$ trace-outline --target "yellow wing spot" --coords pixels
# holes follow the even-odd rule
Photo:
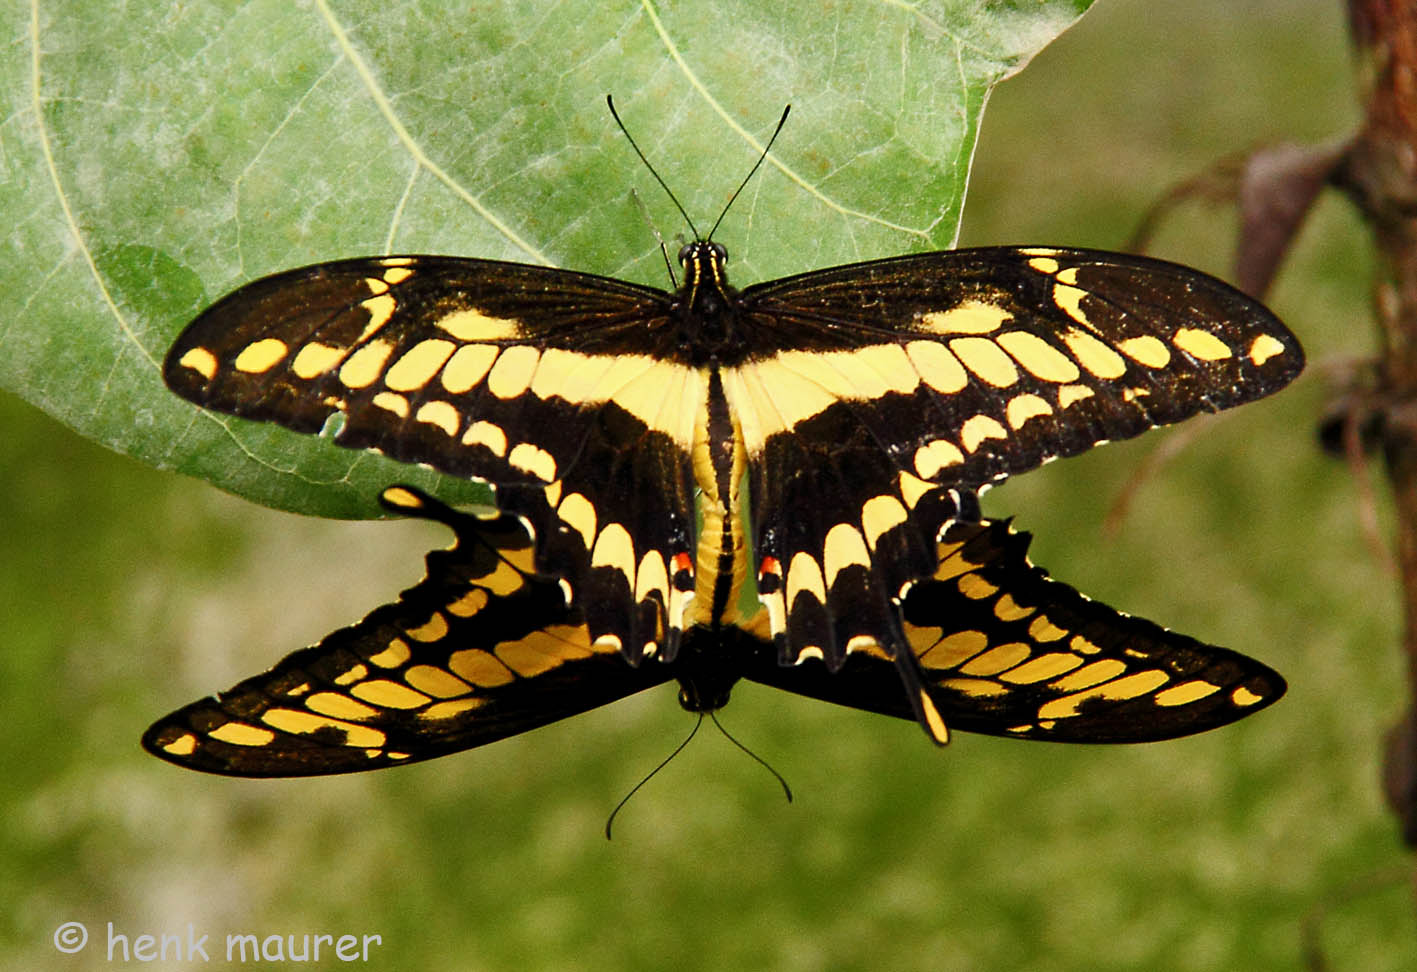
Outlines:
[[[921,478],[902,471],[898,475],[898,484],[902,499],[907,507],[913,509],[921,499],[935,488],[933,484]]]
[[[623,647],[623,643],[619,636],[612,633],[606,633],[597,637],[590,645],[589,650],[594,653],[603,654],[611,654],[620,652]]]
[[[1027,660],[1031,654],[1029,645],[1019,642],[1014,642],[997,646],[982,654],[978,655],[959,667],[959,671],[964,675],[979,676],[996,675]]]
[[[1077,285],[1078,267],[1073,266],[1064,269],[1056,274],[1056,280],[1061,283],[1071,286]]]
[[[939,563],[933,577],[938,580],[947,580],[969,571],[978,566],[964,558],[959,552],[960,544],[939,544]]]
[[[1121,352],[1144,366],[1155,369],[1164,367],[1170,362],[1170,351],[1163,342],[1150,334],[1117,341],[1117,347]]]
[[[789,565],[786,582],[786,602],[790,608],[798,594],[804,591],[810,594],[820,603],[825,604],[827,600],[824,577],[820,566],[814,558],[804,551],[798,551],[793,557]]]
[[[370,319],[366,325],[356,343],[361,343],[372,336],[385,326],[392,317],[398,305],[396,299],[391,295],[386,293],[381,295],[371,297],[361,302],[360,306],[368,312]]]
[[[864,653],[885,660],[889,660],[890,656],[880,645],[877,639],[869,635],[858,634],[849,638],[845,649],[848,654],[857,653]]]
[[[1083,384],[1072,384],[1061,387],[1058,391],[1058,402],[1059,408],[1065,409],[1076,403],[1093,397],[1095,393],[1091,387]]]
[[[970,572],[959,578],[957,586],[962,595],[974,600],[981,600],[994,594],[999,590],[998,586],[984,579],[977,574]]]
[[[1207,697],[1221,690],[1220,686],[1201,679],[1196,679],[1173,686],[1157,693],[1154,700],[1157,705],[1167,707],[1186,705]]]
[[[939,684],[941,688],[945,688],[978,698],[985,698],[998,696],[1004,694],[1008,691],[1007,687],[996,681],[980,678],[951,678],[942,680]]]
[[[828,589],[834,585],[838,574],[851,565],[859,565],[868,569],[871,565],[870,556],[863,536],[855,527],[846,523],[838,523],[829,530],[825,538],[823,550],[824,574],[825,582]]]
[[[1059,255],[1060,251],[1052,247],[1022,247],[1017,251],[1020,255],[1034,257],[1055,257]]]
[[[510,683],[515,677],[509,668],[500,661],[493,654],[481,649],[464,649],[455,652],[449,657],[448,667],[453,673],[472,684],[484,688],[490,688]]]
[[[1115,678],[1126,671],[1126,664],[1116,659],[1103,659],[1084,666],[1050,684],[1049,687],[1058,691],[1071,692],[1090,687]]]
[[[206,733],[212,738],[235,745],[248,746],[262,746],[267,745],[275,739],[275,734],[269,730],[243,723],[234,721],[226,723]]]
[[[523,574],[510,564],[500,560],[491,574],[478,578],[477,583],[499,596],[505,596],[521,588],[524,583]],[[504,557],[509,555],[507,551],[502,551]]]
[[[406,256],[390,256],[377,259],[378,265],[389,268],[404,268],[411,267],[415,262],[415,258]]]
[[[408,509],[416,510],[423,508],[424,504],[421,497],[407,489],[395,486],[385,489],[381,495],[386,502]]]
[[[395,286],[403,282],[413,275],[414,271],[406,264],[400,265],[395,265],[386,261],[383,265],[387,267],[381,277],[389,286]]]
[[[1001,595],[994,605],[994,615],[1002,621],[1009,622],[1027,617],[1034,612],[1035,608],[1019,605],[1008,593]]]
[[[378,379],[394,347],[392,343],[380,339],[371,341],[357,350],[346,359],[338,374],[340,382],[348,388],[355,389],[368,387]]]
[[[429,696],[393,681],[385,679],[371,679],[356,684],[350,690],[352,695],[370,704],[385,708],[408,709],[416,708],[431,701]]]
[[[400,638],[395,637],[391,639],[384,649],[368,658],[368,661],[381,668],[395,668],[401,666],[409,660],[411,653],[407,643]]]
[[[1006,417],[1010,426],[1015,429],[1019,429],[1030,419],[1052,414],[1053,408],[1040,396],[1032,394],[1022,394],[1011,399],[1006,407]]]
[[[272,708],[262,714],[261,721],[274,728],[288,733],[307,734],[323,731],[338,731],[344,734],[342,745],[359,748],[381,748],[386,740],[386,734],[376,729],[308,712],[282,708]]]
[[[1070,329],[1062,334],[1063,340],[1079,363],[1089,372],[1097,377],[1105,379],[1115,379],[1125,373],[1127,366],[1122,356],[1102,341],[1091,334],[1077,329]]]
[[[1055,678],[1073,670],[1082,664],[1082,659],[1069,652],[1054,652],[1038,656],[1000,675],[1002,680],[1015,684],[1030,684]]]
[[[232,363],[236,370],[248,373],[265,373],[286,357],[290,348],[285,342],[275,338],[265,338],[252,343],[243,349]]]
[[[976,630],[965,630],[953,633],[941,639],[919,656],[920,663],[930,669],[947,669],[957,667],[988,648],[988,639],[984,632]]]
[[[1257,694],[1242,686],[1234,689],[1231,694],[1231,700],[1236,706],[1247,707],[1262,701],[1263,696]]]
[[[1057,640],[1067,635],[1068,631],[1055,625],[1045,616],[1041,615],[1029,624],[1028,632],[1030,637],[1039,642],[1048,642]]]
[[[508,348],[502,352],[487,376],[487,388],[495,396],[502,399],[510,399],[525,393],[529,387],[541,355],[540,351],[533,347],[521,345]]]
[[[667,566],[662,554],[657,550],[651,549],[644,554],[637,568],[634,586],[634,597],[636,601],[643,601],[657,593],[667,605],[668,598],[669,582]]]
[[[444,401],[430,401],[420,406],[415,415],[416,420],[422,423],[432,425],[441,430],[451,438],[457,434],[461,421],[461,415],[453,405]]]
[[[1053,300],[1060,310],[1079,323],[1092,326],[1081,306],[1082,299],[1088,296],[1088,291],[1062,283],[1056,283],[1053,289]]]
[[[1000,305],[978,300],[970,300],[948,310],[922,314],[919,323],[923,330],[940,334],[987,334],[995,331],[1012,318],[1012,314]]]
[[[301,348],[292,362],[291,367],[292,372],[301,379],[310,380],[328,372],[341,362],[349,349],[325,344],[317,341],[312,341]]]
[[[966,451],[974,453],[985,440],[992,439],[1008,440],[1007,430],[993,417],[982,414],[977,414],[964,422],[960,429],[961,443]]]
[[[312,694],[304,703],[310,710],[323,715],[343,719],[367,719],[377,715],[379,711],[343,694],[325,691]]]
[[[161,747],[164,751],[176,756],[189,756],[197,749],[197,737],[191,733],[183,733]]]
[[[457,349],[444,366],[441,376],[441,382],[445,390],[452,394],[464,394],[480,383],[492,367],[500,352],[498,346],[483,344],[470,344]]]
[[[1221,360],[1233,356],[1230,347],[1212,333],[1203,330],[1191,328],[1181,328],[1172,336],[1173,343],[1182,351],[1202,360]]]
[[[559,518],[579,533],[587,550],[591,548],[595,540],[597,520],[595,508],[583,494],[573,493],[566,497],[557,508]]]
[[[1028,261],[1028,266],[1037,272],[1049,275],[1057,274],[1060,266],[1057,260],[1049,257],[1036,257]]]
[[[479,310],[470,308],[453,312],[435,321],[435,326],[463,342],[481,342],[515,340],[521,337],[521,324],[518,320],[488,315]]]
[[[482,419],[471,424],[464,433],[461,440],[462,444],[466,446],[483,446],[499,457],[505,456],[507,449],[507,438],[503,429],[495,424]]]
[[[419,342],[401,356],[388,370],[383,379],[387,387],[397,391],[413,391],[423,388],[444,365],[456,349],[454,342],[438,339],[428,339]]]
[[[389,286],[387,282],[381,278],[366,277],[363,282],[369,289],[372,295],[378,296],[384,294],[389,290]]]
[[[996,342],[1034,376],[1042,380],[1059,383],[1076,381],[1080,374],[1077,364],[1061,351],[1036,335],[1023,331],[1011,331],[998,335]]]
[[[515,468],[520,469],[536,477],[544,482],[551,482],[557,479],[557,465],[551,454],[532,444],[523,442],[512,448],[507,456],[508,463]]]
[[[346,671],[334,678],[335,685],[346,686],[364,679],[368,676],[368,667],[362,664],[356,664]]]
[[[375,395],[372,400],[373,405],[403,418],[408,418],[410,410],[410,404],[406,397],[397,393],[385,391]]]
[[[941,342],[918,340],[907,342],[904,347],[907,356],[922,381],[933,389],[950,395],[961,390],[969,383],[968,375],[958,359]]]
[[[1018,381],[1018,371],[1013,361],[992,339],[981,337],[963,337],[949,341],[949,350],[962,361],[966,367],[984,381],[995,387],[1008,387]]]
[[[449,698],[464,695],[472,690],[472,686],[462,679],[439,667],[424,664],[410,667],[404,674],[405,681],[413,688],[430,696],[441,698]]]
[[[1252,363],[1257,366],[1261,365],[1272,357],[1285,353],[1286,349],[1282,342],[1270,335],[1261,334],[1252,341],[1248,354]]]
[[[441,613],[434,611],[427,622],[419,626],[406,630],[409,637],[421,642],[429,643],[438,641],[447,636],[449,630],[447,620]]]
[[[945,468],[962,463],[965,457],[963,453],[957,446],[943,439],[936,439],[916,450],[914,457],[914,469],[922,480],[932,480]]]
[[[418,713],[418,718],[422,721],[439,721],[454,718],[485,704],[488,700],[479,698],[466,698],[436,703]]]
[[[1128,402],[1141,398],[1149,396],[1151,393],[1150,389],[1138,386],[1123,388],[1122,395],[1122,400]]]
[[[523,677],[533,677],[560,666],[568,661],[587,657],[589,650],[560,636],[561,631],[573,632],[577,629],[555,626],[542,631],[535,631],[518,640],[498,644],[495,650],[497,657],[513,671]]]
[[[910,650],[918,659],[922,657],[935,646],[941,637],[942,629],[938,628],[919,627],[906,623],[905,628],[906,639]]]
[[[632,538],[624,526],[618,523],[611,523],[601,530],[592,549],[591,567],[609,566],[620,571],[632,586],[635,570],[635,559]]]
[[[488,604],[489,596],[487,591],[481,588],[475,588],[445,606],[448,613],[461,618],[471,617]]]
[[[898,525],[907,522],[908,514],[904,506],[894,497],[886,495],[879,495],[868,500],[862,507],[862,531],[869,547],[874,550],[883,534]]]
[[[650,368],[629,379],[609,399],[642,421],[651,429],[664,433],[681,446],[689,447],[693,440],[694,421],[705,400],[706,388],[703,375],[700,371],[675,364],[655,361]],[[613,368],[608,374],[613,378],[618,370]]]
[[[1082,705],[1092,700],[1123,701],[1143,695],[1166,683],[1170,678],[1164,671],[1154,669],[1139,672],[1045,703],[1038,710],[1038,719],[1068,718],[1080,714]]]
[[[184,367],[196,371],[209,381],[214,377],[218,369],[218,362],[215,356],[206,348],[194,347],[183,354],[178,363]]]

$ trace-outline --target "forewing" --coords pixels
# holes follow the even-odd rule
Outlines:
[[[725,374],[725,387],[742,426],[750,461],[771,458],[787,436],[827,440],[854,426],[884,449],[898,469],[944,487],[977,488],[1045,462],[1204,412],[1224,409],[1268,394],[1286,385],[1302,369],[1303,355],[1295,337],[1262,305],[1222,282],[1192,269],[1148,258],[1084,250],[983,248],[916,255],[834,268],[749,287],[741,296],[746,324],[763,350]]]
[[[666,680],[667,666],[629,667],[617,653],[596,645],[560,581],[532,573],[532,541],[522,520],[504,513],[482,517],[459,513],[409,487],[386,490],[383,502],[398,513],[442,521],[457,531],[455,546],[428,554],[426,579],[354,626],[334,632],[317,645],[292,654],[267,673],[246,680],[220,695],[192,703],[154,724],[143,737],[143,745],[156,756],[188,768],[236,776],[296,776],[343,773],[409,763],[486,744],[594,708]]]
[[[1271,704],[1285,693],[1284,680],[1270,668],[1248,657],[1177,634],[1084,597],[1027,561],[1028,534],[1013,533],[1005,521],[949,524],[939,545],[937,567],[930,578],[912,585],[901,606],[903,626],[923,685],[947,728],[994,735],[1065,742],[1145,742],[1182,736],[1222,726]],[[794,668],[758,668],[744,677],[824,700],[904,718],[920,718],[896,661],[878,647],[852,653],[835,676],[813,661]],[[938,741],[940,733],[927,723],[925,730]]]
[[[286,272],[251,283],[211,306],[183,332],[167,356],[164,375],[173,390],[202,406],[315,434],[336,424],[335,442],[494,484],[499,502],[530,518],[538,535],[554,539],[539,546],[538,569],[565,577],[591,611],[592,637],[610,636],[636,662],[667,624],[668,585],[657,584],[653,563],[669,564],[693,550],[692,437],[706,391],[702,372],[653,352],[666,335],[669,294],[601,277],[496,261],[419,256],[346,260]],[[499,492],[534,493],[553,483],[559,518],[542,504],[504,497]],[[651,560],[648,583],[638,583],[646,556]]]

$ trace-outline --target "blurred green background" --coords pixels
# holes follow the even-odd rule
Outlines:
[[[362,614],[420,576],[422,554],[443,536],[418,525],[316,521],[268,511],[103,451],[9,396],[0,396],[0,462],[9,493],[0,545],[0,697],[5,715],[0,862],[0,964],[12,968],[98,968],[97,956],[58,956],[49,938],[62,921],[82,920],[100,943],[109,920],[121,934],[209,932],[215,966],[225,934],[379,934],[378,967],[434,970],[612,968],[1283,970],[1300,967],[1302,917],[1323,910],[1322,940],[1334,969],[1417,968],[1411,885],[1382,878],[1407,859],[1378,791],[1380,736],[1404,705],[1395,586],[1358,533],[1358,497],[1345,468],[1316,454],[1313,430],[1335,365],[1372,351],[1367,237],[1339,198],[1320,204],[1270,298],[1309,350],[1309,372],[1281,396],[1214,419],[1174,458],[1141,483],[1115,535],[1101,520],[1172,430],[1047,467],[989,494],[988,509],[1035,533],[1034,560],[1095,598],[1270,662],[1290,679],[1290,695],[1273,709],[1225,730],[1171,743],[1125,748],[1056,747],[962,735],[940,753],[911,725],[742,686],[724,715],[727,726],[788,777],[799,799],[788,808],[770,778],[721,739],[707,732],[631,801],[610,844],[599,835],[606,813],[688,730],[670,687],[482,750],[390,772],[324,780],[249,782],[182,773],[143,754],[136,739],[153,717],[247,675]],[[1332,0],[1105,1],[991,98],[960,242],[1120,246],[1152,200],[1218,158],[1270,140],[1322,141],[1348,131],[1358,117],[1341,6]],[[1222,274],[1228,270],[1234,215],[1197,205],[1169,223],[1153,251]]]

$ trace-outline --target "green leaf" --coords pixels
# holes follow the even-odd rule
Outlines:
[[[729,246],[737,285],[842,262],[952,245],[980,119],[989,90],[1082,14],[1089,0],[812,5],[750,2],[607,5],[597,0],[479,9],[476,15],[448,15],[440,5],[392,2],[129,5],[114,16],[72,0],[6,12],[8,117],[0,147],[0,201],[11,227],[0,256],[0,281],[10,305],[0,324],[0,384],[113,449],[161,468],[186,472],[268,506],[330,516],[374,516],[374,496],[389,482],[414,482],[456,503],[484,497],[474,486],[317,439],[199,411],[165,391],[157,371],[167,345],[202,305],[256,276],[310,262],[388,252],[441,252],[554,264],[663,285],[662,259],[630,193],[638,192],[666,237],[683,231],[680,219],[608,119],[603,96],[614,92],[623,117],[701,228],[709,226],[751,164],[786,101],[794,111],[769,163],[736,204],[716,237]]]

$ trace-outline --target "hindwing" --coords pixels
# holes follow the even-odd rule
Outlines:
[[[532,572],[532,542],[526,524],[510,514],[471,515],[456,512],[408,486],[386,489],[382,502],[396,513],[441,521],[456,530],[455,546],[428,554],[426,579],[355,625],[332,633],[317,645],[291,654],[268,672],[246,680],[219,695],[190,704],[156,723],[144,736],[143,745],[155,755],[187,768],[238,776],[297,776],[351,772],[419,761],[489,743],[594,708],[669,679],[671,673],[660,666],[629,667],[617,653],[595,644],[564,583]]]
[[[910,586],[900,606],[901,623],[921,688],[944,727],[976,733],[1062,742],[1143,742],[1172,738],[1213,729],[1264,708],[1284,695],[1285,681],[1268,666],[1232,651],[1203,643],[1089,599],[1027,561],[1028,534],[1013,532],[1006,521],[987,520],[977,523],[951,523],[942,534],[932,575]],[[822,700],[922,722],[937,742],[946,739],[920,717],[921,707],[901,685],[901,660],[877,644],[851,654],[835,675],[814,661],[792,668],[762,666],[743,677]]]

